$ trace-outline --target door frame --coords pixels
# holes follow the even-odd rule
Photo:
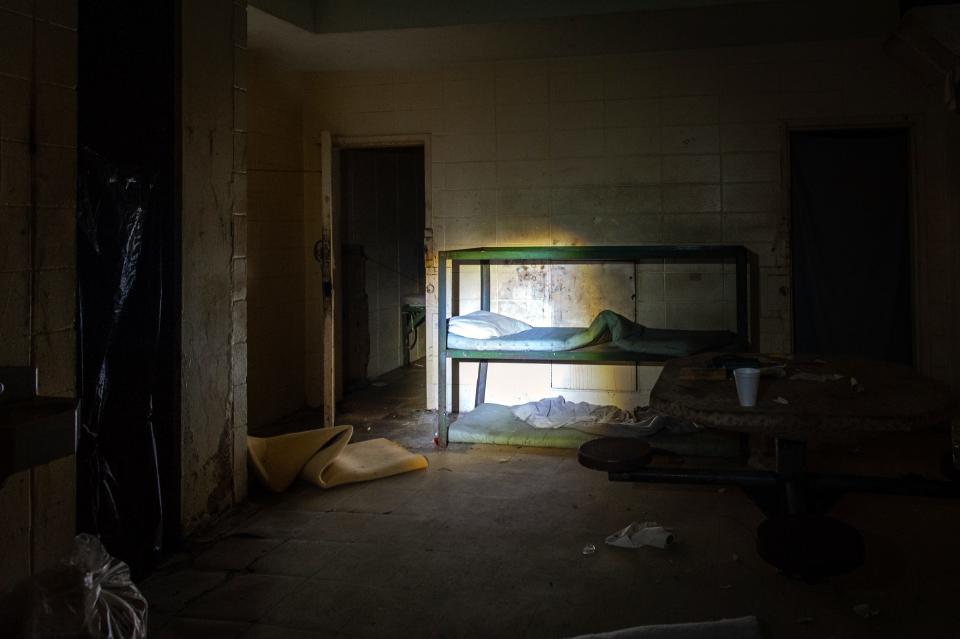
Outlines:
[[[336,401],[342,398],[342,349],[336,347],[341,337],[342,307],[336,300],[340,284],[339,271],[339,260],[341,239],[337,222],[340,212],[339,201],[339,164],[340,150],[349,149],[403,147],[423,147],[424,177],[425,290],[429,301],[430,295],[429,283],[432,265],[436,267],[436,254],[432,241],[432,134],[413,134],[353,136],[337,136],[323,130],[320,141],[321,163],[321,202],[319,210],[324,237],[329,243],[325,250],[332,265],[330,305],[325,304],[323,316],[323,340],[322,377],[324,405],[323,420],[325,426],[331,426],[335,424]],[[433,337],[428,332],[427,339],[428,349]]]
[[[908,135],[909,161],[908,173],[909,185],[908,216],[910,265],[913,367],[924,371],[925,365],[923,335],[921,328],[921,301],[926,298],[925,287],[926,262],[920,249],[921,223],[919,216],[921,166],[919,150],[921,145],[923,130],[923,120],[920,116],[904,115],[904,116],[841,118],[806,118],[785,120],[781,128],[781,196],[782,224],[786,231],[786,261],[790,285],[790,294],[787,299],[790,348],[793,353],[795,335],[793,303],[794,277],[792,259],[792,175],[790,138],[792,132],[849,131],[876,129],[905,129]]]

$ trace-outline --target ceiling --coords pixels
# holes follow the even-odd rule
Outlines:
[[[248,9],[248,46],[294,69],[309,71],[424,68],[471,61],[631,53],[656,50],[689,49],[783,42],[883,36],[895,27],[899,14],[897,0],[720,0],[531,0],[522,3],[503,0],[492,2],[410,0],[400,3],[387,0],[252,0]]]
[[[392,0],[250,0],[250,5],[313,33],[334,33],[472,24],[501,23],[549,18],[645,11],[652,11],[737,4],[756,4],[776,0],[523,0],[486,0],[480,3],[473,0],[406,0],[399,2]]]

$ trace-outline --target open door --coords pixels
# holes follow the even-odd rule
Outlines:
[[[335,425],[335,412],[338,395],[338,330],[337,315],[339,311],[337,296],[339,289],[339,263],[336,213],[338,201],[337,192],[339,181],[337,155],[333,147],[332,137],[328,131],[322,131],[321,136],[321,206],[322,236],[315,248],[315,255],[321,265],[323,296],[322,334],[323,346],[322,378],[323,388],[323,423],[326,428]]]

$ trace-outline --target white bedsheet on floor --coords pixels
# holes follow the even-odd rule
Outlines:
[[[698,429],[694,426],[675,420],[663,419],[657,414],[646,409],[639,408],[634,411],[627,411],[611,405],[596,405],[585,402],[568,402],[562,395],[510,407],[512,413],[519,419],[536,428],[545,429],[554,429],[567,427],[589,432],[591,426],[608,425],[626,426],[642,436],[651,435],[665,428],[673,432],[692,432]]]

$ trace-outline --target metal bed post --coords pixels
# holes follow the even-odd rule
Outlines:
[[[747,297],[748,285],[748,279],[747,256],[746,251],[743,247],[739,247],[736,251],[736,266],[737,332],[739,340],[742,342],[742,348],[749,348],[749,310]]]
[[[438,417],[437,442],[441,447],[446,447],[448,443],[448,427],[446,393],[447,328],[446,315],[446,264],[447,258],[445,252],[441,251],[438,255],[438,371],[437,385],[438,391]]]
[[[759,290],[760,283],[759,270],[759,260],[757,255],[745,249],[743,249],[747,256],[748,275],[749,279],[748,292],[750,315],[750,328],[749,333],[750,339],[747,350],[759,352],[759,341],[758,336],[760,320],[759,317],[760,313],[759,304],[760,295]]]
[[[450,267],[450,277],[448,281],[449,297],[448,313],[452,318],[461,314],[461,264],[452,253],[448,255]],[[448,357],[447,366],[450,371],[447,386],[450,390],[450,400],[448,404],[448,414],[460,413],[460,399],[458,390],[460,385],[460,369],[459,360],[455,357]]]
[[[481,300],[481,310],[490,311],[491,301],[491,297],[490,260],[481,262],[480,268]],[[487,376],[488,364],[486,360],[479,361],[475,397],[475,407],[485,402],[485,393]]]

